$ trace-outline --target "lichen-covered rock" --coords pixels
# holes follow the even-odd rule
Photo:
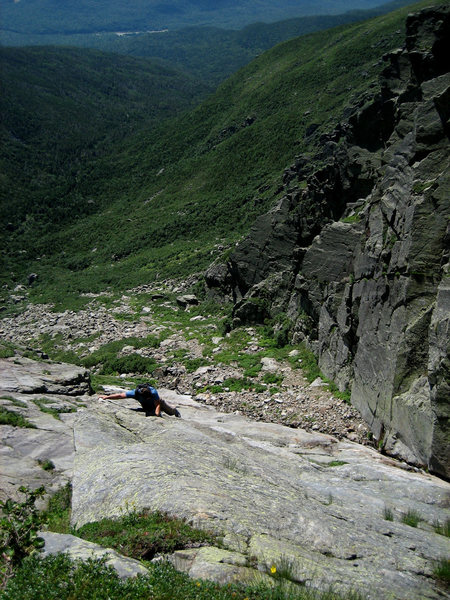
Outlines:
[[[363,98],[331,135],[323,137],[322,159],[326,164],[313,174],[301,159],[285,173],[286,197],[267,215],[258,220],[250,234],[229,257],[229,276],[236,300],[235,313],[239,323],[285,312],[291,320],[293,340],[306,340],[317,355],[322,371],[342,388],[351,387],[353,404],[357,407],[386,451],[445,476],[450,477],[449,393],[448,380],[448,283],[450,196],[449,147],[450,88],[449,55],[450,8],[446,5],[426,9],[407,18],[406,47],[385,57],[387,64],[376,95]],[[282,272],[283,276],[277,293],[273,282]],[[308,182],[302,189],[295,189],[296,179]],[[256,297],[265,310],[253,311]]]
[[[369,599],[418,600],[440,598],[430,578],[436,560],[449,553],[450,540],[434,531],[436,523],[444,524],[449,517],[450,484],[429,475],[414,472],[370,448],[325,435],[279,425],[252,421],[237,414],[225,414],[164,388],[160,394],[172,405],[180,406],[183,419],[147,417],[136,409],[136,402],[131,398],[101,401],[89,397],[49,396],[12,393],[1,397],[2,406],[25,417],[35,428],[31,430],[2,424],[2,468],[0,484],[2,499],[23,484],[33,487],[44,484],[49,492],[72,481],[72,522],[75,527],[106,517],[122,516],[129,509],[149,508],[187,519],[191,524],[220,535],[223,545],[181,550],[169,559],[192,576],[226,582],[266,578],[271,566],[289,567],[291,580],[322,589],[359,590]],[[136,562],[119,559],[114,553],[73,537],[45,533],[46,552],[68,551],[76,559],[110,553],[113,564],[124,577],[136,573]],[[407,511],[415,511],[422,518],[417,529],[401,522]],[[76,412],[50,414],[41,410],[51,406],[62,411],[72,407]],[[40,459],[51,459],[54,468],[47,471],[39,464]],[[392,510],[393,521],[384,520],[386,509]],[[266,359],[264,366],[270,371],[277,366]]]
[[[16,413],[24,419],[20,424],[0,424],[2,444],[0,448],[0,499],[4,500],[9,497],[17,500],[21,497],[17,490],[22,486],[34,489],[44,484],[48,494],[65,485],[71,478],[75,450],[72,425],[77,410],[84,409],[91,399],[84,394],[90,389],[89,371],[68,364],[34,361],[16,356],[14,359],[0,360],[0,406],[9,413]]]
[[[4,392],[37,394],[41,393],[80,396],[91,392],[89,371],[87,369],[64,363],[47,362],[43,363],[23,357],[16,357],[7,359],[0,359],[0,368],[1,374],[0,389]]]
[[[68,554],[72,559],[77,560],[97,559],[106,557],[106,565],[114,568],[122,579],[133,577],[139,575],[146,575],[149,571],[137,560],[120,555],[115,550],[98,545],[69,534],[61,534],[49,532],[40,532],[39,536],[44,539],[45,545],[41,555],[46,556],[62,553]]]
[[[177,551],[170,556],[169,559],[176,569],[188,573],[190,577],[197,579],[211,579],[221,584],[241,582],[242,583],[253,582],[257,579],[263,579],[263,576],[257,576],[255,569],[250,567],[248,558],[240,553],[227,550],[220,548],[210,546],[198,548],[181,550]],[[265,580],[270,581],[267,575]]]

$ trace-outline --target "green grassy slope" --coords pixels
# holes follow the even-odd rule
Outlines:
[[[256,216],[276,201],[282,170],[292,162],[296,154],[313,151],[314,139],[304,135],[311,125],[316,123],[318,134],[333,128],[345,108],[370,86],[384,66],[380,55],[403,44],[404,19],[411,9],[407,8],[370,21],[302,37],[280,45],[263,55],[225,82],[216,93],[197,108],[156,128],[125,140],[117,153],[90,160],[74,184],[71,193],[95,200],[93,213],[64,228],[41,233],[38,239],[28,235],[26,246],[23,235],[12,234],[8,246],[10,250],[6,272],[14,270],[17,281],[32,269],[40,274],[40,282],[33,292],[45,298],[112,287],[122,288],[164,277],[183,275],[206,267],[218,252],[217,245],[235,240],[247,231]],[[414,6],[418,8],[432,4],[426,1]]]

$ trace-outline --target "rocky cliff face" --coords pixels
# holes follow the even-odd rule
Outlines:
[[[449,195],[450,75],[449,71],[450,7],[429,8],[407,18],[406,47],[383,58],[387,64],[382,80],[372,96],[362,98],[330,135],[322,136],[320,153],[313,162],[302,156],[284,174],[285,195],[277,207],[256,222],[249,236],[238,246],[226,264],[214,264],[205,275],[211,293],[230,294],[235,302],[234,317],[237,322],[256,320],[279,313],[288,315],[294,340],[305,339],[316,352],[322,371],[344,388],[351,386],[353,404],[359,409],[386,452],[450,477],[449,426],[449,381],[448,334],[450,314],[449,249]]]

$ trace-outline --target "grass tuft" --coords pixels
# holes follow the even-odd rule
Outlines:
[[[103,546],[116,549],[121,553],[132,558],[150,560],[157,554],[173,552],[178,549],[182,549],[193,544],[212,544],[215,540],[211,534],[193,528],[180,519],[171,518],[160,512],[141,511],[143,512],[132,512],[119,519],[104,519],[98,522],[86,524],[76,531],[76,535],[89,541],[97,543]]]
[[[422,516],[416,511],[412,509],[408,509],[407,513],[403,514],[401,519],[402,523],[406,524],[412,527],[417,527],[419,523],[423,520]]]
[[[47,471],[53,471],[55,468],[55,466],[53,462],[49,459],[38,459],[38,463],[42,468],[43,469]]]
[[[437,564],[433,571],[433,574],[436,579],[448,586],[450,585],[450,559],[441,559]]]
[[[14,411],[10,411],[4,407],[0,405],[0,425],[10,425],[14,427],[27,428],[36,428],[36,426],[30,422],[20,414]]]
[[[33,399],[33,401],[39,408],[41,412],[46,413],[52,415],[55,419],[60,420],[60,414],[67,413],[71,413],[76,412],[76,407],[60,407],[56,408],[47,406],[48,404],[53,402],[53,400],[46,398],[41,398],[39,399]]]
[[[392,509],[388,507],[384,507],[383,515],[385,520],[390,521],[394,521],[394,514]]]
[[[437,520],[434,524],[434,529],[437,534],[442,535],[448,537],[450,537],[450,518],[447,518],[442,524],[438,521]]]
[[[70,483],[68,483],[63,487],[61,488],[49,499],[47,511],[43,512],[43,518],[48,530],[57,533],[71,533],[70,521],[71,509],[72,487]]]

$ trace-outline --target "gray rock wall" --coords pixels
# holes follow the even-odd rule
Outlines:
[[[300,158],[285,174],[286,199],[267,216],[260,219],[249,236],[231,256],[226,271],[222,265],[222,282],[206,280],[215,290],[226,281],[236,298],[235,315],[241,321],[283,311],[291,318],[294,341],[305,339],[318,356],[321,370],[342,388],[351,387],[352,401],[369,424],[378,442],[390,453],[445,476],[450,477],[448,343],[449,298],[448,283],[450,195],[449,155],[450,79],[449,66],[450,8],[443,6],[408,16],[406,48],[385,57],[387,65],[378,90],[371,98],[364,96],[332,134],[321,137],[322,149],[316,158],[326,165],[311,173]],[[254,311],[255,298],[264,301],[264,311]],[[296,181],[306,181],[306,189],[295,188]]]

